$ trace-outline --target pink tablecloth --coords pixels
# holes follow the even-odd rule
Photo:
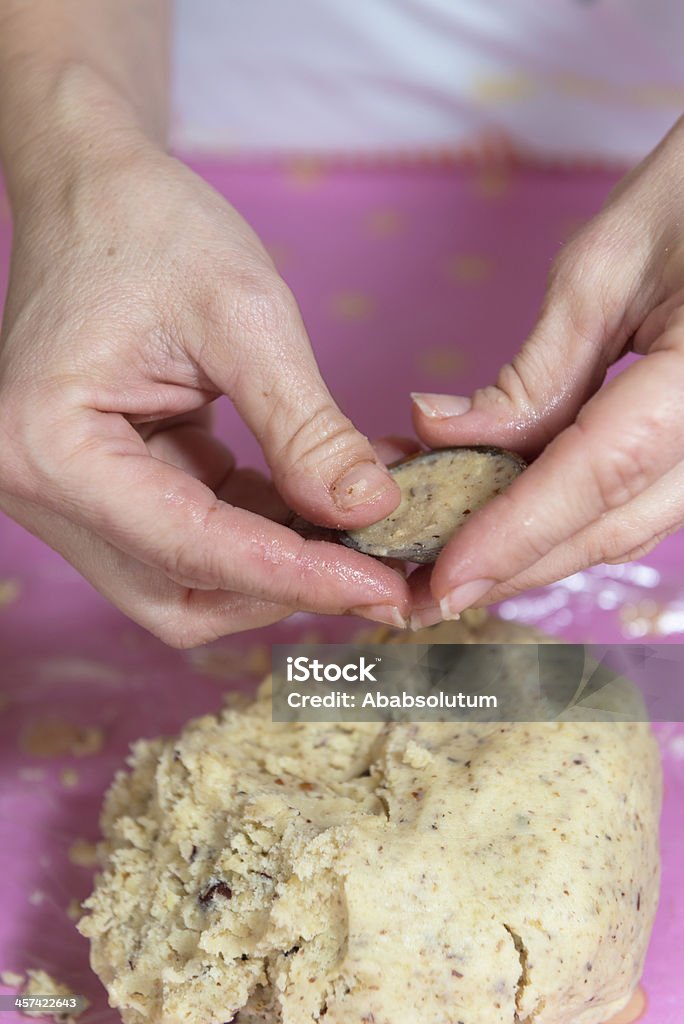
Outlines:
[[[206,163],[197,168],[244,213],[261,234],[298,297],[326,377],[342,406],[368,435],[409,431],[408,390],[466,391],[492,379],[500,362],[510,355],[532,323],[550,260],[571,229],[598,208],[613,180],[607,175],[493,170],[328,168],[304,162],[280,168]],[[267,670],[270,642],[315,634],[326,640],[346,636],[354,624],[300,615],[282,625],[185,653],[169,650],[113,610],[59,558],[12,523],[0,520],[0,667],[3,695],[0,710],[0,875],[4,907],[0,920],[0,970],[42,967],[93,1000],[84,1021],[116,1022],[87,963],[87,943],[74,931],[75,904],[90,888],[90,842],[98,836],[97,814],[102,794],[133,739],[177,730],[189,716],[217,709],[227,688],[250,685]],[[594,570],[507,604],[501,614],[538,623],[570,640],[681,640],[684,627],[684,538],[675,536],[640,564]],[[658,725],[666,773],[663,897],[644,979],[647,1024],[680,1024],[684,1010],[681,950],[684,946],[684,727]],[[254,443],[228,408],[221,410],[220,427],[245,461],[259,460]],[[7,210],[0,195],[0,273],[6,274],[9,234]]]

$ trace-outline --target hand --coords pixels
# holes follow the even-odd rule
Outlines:
[[[370,445],[335,405],[318,372],[296,304],[252,230],[226,202],[183,165],[137,138],[135,145],[72,148],[46,186],[16,209],[11,282],[0,344],[0,507],[56,548],[117,607],[174,646],[191,646],[230,632],[266,624],[301,609],[332,614],[351,612],[403,626],[410,598],[405,580],[390,567],[340,546],[303,541],[282,524],[286,505],[324,525],[352,527],[372,522],[389,513],[399,501],[399,493]],[[207,404],[227,394],[260,442],[273,475],[273,484],[254,472],[235,469],[231,454],[209,431]]]
[[[414,397],[414,419],[419,438],[432,447],[486,442],[510,448],[536,461],[510,488],[478,513],[456,534],[436,564],[430,582],[424,570],[412,579],[416,606],[430,616],[439,602],[444,618],[453,618],[467,606],[489,604],[530,587],[547,584],[598,562],[622,562],[641,556],[684,522],[684,200],[681,183],[684,166],[684,121],[680,121],[654,152],[619,185],[602,211],[565,246],[554,266],[539,321],[518,355],[500,371],[496,385],[484,388],[470,398],[423,394]],[[608,368],[630,349],[642,356],[599,391]]]

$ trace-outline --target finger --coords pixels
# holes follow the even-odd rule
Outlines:
[[[407,457],[421,450],[421,446],[415,438],[410,438],[392,435],[375,439],[372,443],[375,451],[382,462],[388,465]]]
[[[491,604],[511,597],[528,589],[544,586],[565,578],[592,565],[603,563],[617,564],[642,558],[664,539],[680,529],[684,521],[684,466],[680,465],[668,473],[642,494],[624,506],[604,515],[545,556],[524,572],[493,588],[478,604]]]
[[[636,353],[645,354],[653,347],[665,348],[670,347],[670,338],[676,343],[684,334],[684,290],[680,289],[651,311],[633,337],[633,348]]]
[[[636,498],[681,460],[680,418],[684,392],[684,356],[675,350],[656,352],[625,370],[584,407],[580,415],[508,489],[477,513],[457,532],[438,560],[432,579],[432,590],[446,617],[452,617],[482,597],[498,583],[514,578],[596,519]]]
[[[412,603],[409,621],[410,628],[415,631],[434,625],[442,621],[442,612],[432,593],[431,586],[431,579],[433,567],[429,565],[423,565],[416,569],[409,577],[409,586],[411,593]]]
[[[234,471],[216,492],[218,498],[230,504],[253,512],[275,522],[284,523],[290,518],[291,512],[278,493],[272,483],[265,475],[254,469],[246,467]]]
[[[160,418],[150,419],[146,418],[140,421],[130,414],[126,414],[126,419],[134,425],[136,430],[145,441],[156,433],[160,433],[170,428],[185,425],[192,425],[201,427],[210,432],[214,421],[214,409],[210,398],[206,403],[177,414]]]
[[[233,473],[235,466],[234,456],[226,446],[203,426],[185,423],[177,426],[159,427],[150,433],[146,441],[148,450],[155,458],[174,466],[199,480],[215,492],[223,486]]]
[[[81,415],[82,445],[74,444],[73,433],[56,439],[50,456],[61,470],[58,482],[41,489],[41,499],[98,534],[119,549],[173,577],[307,610],[337,615],[359,607],[401,626],[409,604],[406,584],[394,571],[367,557],[340,546],[317,542],[305,542],[285,527],[220,501],[205,485],[175,467],[151,457],[132,426],[108,414],[84,411]]]
[[[609,249],[605,256],[595,244],[591,259],[580,255],[587,249],[586,231],[565,252],[552,275],[541,315],[529,338],[510,364],[503,365],[495,385],[477,390],[471,397],[421,393],[413,394],[413,422],[419,438],[430,447],[482,443],[511,448],[527,458],[537,455],[552,438],[574,421],[577,412],[602,383],[608,366],[617,358],[636,325],[621,321],[627,301],[617,304],[612,295],[614,276],[624,280],[623,291],[629,296],[631,285],[629,270],[621,270],[621,278],[614,274],[615,257]]]
[[[274,521],[284,523],[289,515],[289,510],[278,494],[270,480],[257,470],[249,468],[236,469],[234,456],[227,447],[204,427],[185,423],[180,426],[158,429],[151,433],[147,441],[147,447],[152,455],[188,473],[207,485],[220,499],[232,505],[247,509]]]
[[[101,594],[128,617],[173,647],[184,648],[198,646],[223,636],[269,625],[291,615],[294,609],[241,594],[222,591],[193,591],[172,581],[162,573],[143,564],[104,541],[89,530],[72,522],[59,514],[28,503],[2,500],[6,511],[65,558]]]
[[[338,408],[320,375],[297,305],[282,281],[273,275],[260,278],[256,284],[245,281],[240,293],[233,295],[226,313],[227,333],[214,332],[195,355],[207,377],[230,398],[261,445],[278,490],[289,506],[308,519],[321,525],[353,527],[367,524],[387,516],[400,502],[399,490],[369,442]]]

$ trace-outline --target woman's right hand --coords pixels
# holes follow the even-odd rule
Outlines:
[[[352,613],[402,626],[409,612],[409,591],[402,576],[384,564],[340,546],[303,540],[282,524],[284,505],[321,524],[351,528],[381,519],[398,504],[399,492],[369,443],[339,410],[319,374],[296,303],[254,233],[232,207],[194,173],[138,135],[80,139],[71,122],[66,145],[50,145],[51,165],[33,169],[34,187],[14,198],[14,241],[10,284],[0,344],[0,507],[66,557],[101,592],[129,616],[174,646],[190,646],[279,619],[299,609],[330,614]],[[207,405],[222,393],[228,396],[260,442],[273,476],[273,484],[252,471],[235,469],[232,454],[210,433]]]

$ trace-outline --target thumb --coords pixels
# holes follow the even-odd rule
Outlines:
[[[388,515],[399,504],[400,492],[367,438],[360,433],[338,407],[321,377],[295,299],[280,278],[268,277],[253,291],[241,286],[239,316],[233,317],[229,340],[235,357],[228,361],[224,342],[210,342],[202,351],[203,369],[229,398],[262,447],[278,491],[291,508],[318,525],[351,527],[372,523]]]
[[[488,443],[511,448],[528,458],[536,456],[552,438],[574,421],[579,410],[603,382],[608,366],[620,355],[628,336],[621,322],[611,323],[605,311],[620,304],[608,302],[605,294],[606,266],[593,271],[580,261],[563,256],[551,276],[546,298],[536,325],[516,356],[500,369],[495,385],[484,387],[467,396],[421,393],[412,393],[414,425],[420,439],[432,448],[459,444]]]

